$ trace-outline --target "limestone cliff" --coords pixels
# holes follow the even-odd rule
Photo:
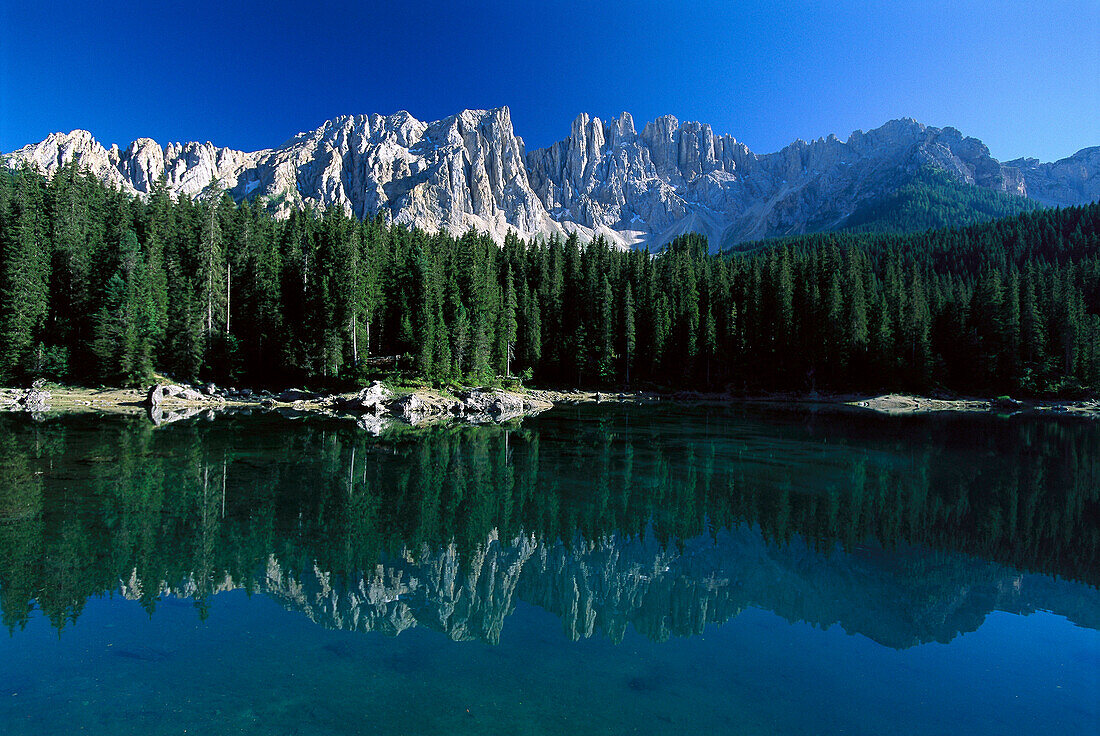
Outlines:
[[[710,125],[663,116],[644,125],[640,133],[628,112],[609,122],[583,113],[575,119],[568,137],[546,148],[528,151],[514,131],[508,107],[491,110],[468,110],[435,122],[421,122],[406,112],[339,117],[293,137],[279,147],[249,153],[202,143],[160,145],[145,137],[124,148],[106,148],[86,131],[55,133],[8,156],[10,167],[27,161],[49,175],[73,161],[109,184],[145,196],[162,176],[173,195],[195,196],[214,186],[226,189],[236,200],[253,199],[284,217],[295,207],[338,208],[361,219],[384,213],[396,223],[459,234],[473,228],[501,240],[511,231],[523,237],[577,232],[584,238],[602,235],[619,246],[658,246],[685,232],[703,232],[716,249],[747,240],[842,227],[852,211],[903,186],[923,166],[938,168],[957,182],[1030,198],[1047,205],[1078,205],[1100,199],[1100,146],[1054,163],[1022,159],[1001,164],[981,142],[952,128],[933,128],[908,119],[895,120],[869,132],[856,131],[844,142],[833,136],[809,142],[797,141],[777,152],[759,156],[729,135],[716,134]]]

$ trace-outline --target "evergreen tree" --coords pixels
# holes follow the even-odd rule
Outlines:
[[[841,233],[806,235],[753,245],[735,253],[711,254],[703,237],[685,234],[658,253],[618,251],[601,238],[583,244],[576,235],[525,242],[512,234],[500,246],[484,233],[431,234],[386,222],[383,215],[361,223],[339,211],[295,210],[279,221],[255,204],[234,204],[216,184],[199,200],[169,197],[165,180],[156,183],[145,203],[68,166],[49,181],[28,168],[0,172],[0,378],[9,382],[40,374],[82,380],[140,382],[155,368],[181,380],[254,381],[269,385],[305,382],[343,386],[375,369],[365,356],[397,356],[397,367],[440,382],[463,376],[489,383],[515,371],[545,381],[596,385],[619,381],[674,387],[735,385],[746,390],[915,390],[935,386],[958,392],[1052,394],[1100,390],[1100,206],[1030,211],[1010,219],[912,235]]]
[[[623,344],[623,360],[625,380],[628,385],[631,379],[631,369],[633,362],[636,342],[635,327],[635,311],[633,299],[633,292],[631,284],[627,281],[623,301],[623,322],[622,326]]]
[[[25,164],[16,174],[14,192],[9,203],[0,252],[0,380],[8,381],[21,376],[37,374],[42,366],[43,351],[41,344],[49,303],[49,272],[50,260],[43,221],[43,180]]]
[[[147,268],[135,234],[131,230],[123,238],[120,248],[120,265],[107,284],[105,301],[96,316],[93,350],[98,360],[100,377],[105,383],[139,386],[148,382],[152,375],[151,340],[156,327],[156,304],[151,293]]]
[[[510,267],[505,270],[504,300],[500,317],[501,321],[499,332],[503,346],[503,376],[510,376],[511,362],[513,358],[518,331],[517,312],[517,295]]]

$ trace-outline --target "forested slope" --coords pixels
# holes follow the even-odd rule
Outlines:
[[[744,252],[711,256],[701,236],[683,236],[659,254],[617,251],[600,240],[585,245],[575,237],[503,242],[472,232],[459,238],[328,213],[294,212],[283,221],[223,194],[173,201],[159,185],[145,201],[109,188],[69,166],[48,180],[26,168],[0,178],[0,381],[10,383],[41,375],[78,382],[142,384],[156,368],[178,377],[274,384],[359,380],[370,368],[368,357],[402,355],[402,369],[436,381],[490,381],[503,374],[528,375],[543,383],[786,390],[948,389],[963,392],[1077,393],[1100,387],[1100,205],[1032,212],[995,222],[910,235],[834,233],[769,242]]]

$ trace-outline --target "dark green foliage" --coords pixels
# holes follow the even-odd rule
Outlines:
[[[957,182],[942,170],[928,166],[918,170],[907,184],[878,199],[861,206],[845,220],[844,227],[853,231],[905,233],[947,227],[958,227],[1016,215],[1037,209],[1041,206],[1033,200],[1004,192]]]
[[[160,181],[146,202],[129,197],[68,166],[48,181],[26,169],[0,175],[0,380],[21,380],[39,375],[89,382],[142,383],[154,368],[179,378],[272,384],[354,382],[394,361],[427,380],[493,382],[509,374],[553,384],[634,385],[743,390],[949,390],[978,393],[1075,394],[1100,388],[1100,206],[1037,211],[994,222],[908,235],[829,233],[756,244],[734,254],[712,255],[701,235],[684,235],[657,254],[618,251],[599,239],[585,245],[574,236],[527,242],[510,235],[501,246],[472,230],[459,238],[388,225],[382,217],[360,222],[337,212],[297,212],[278,222],[250,203],[237,205],[220,193],[173,201]]]
[[[37,372],[40,368],[49,297],[50,250],[47,237],[44,196],[44,182],[29,167],[25,166],[14,175],[14,182],[6,176],[4,182],[9,191],[5,194],[0,219],[4,226],[0,236],[0,380],[9,380],[22,374]]]
[[[106,285],[103,303],[96,315],[92,349],[98,361],[98,375],[105,383],[139,386],[148,382],[152,376],[151,344],[156,332],[157,311],[158,307],[151,294],[149,272],[135,234],[128,230],[119,248],[119,266]]]
[[[78,619],[88,597],[118,592],[119,580],[143,582],[129,587],[150,614],[162,603],[162,582],[186,587],[200,611],[224,579],[251,590],[261,589],[276,558],[288,582],[323,569],[335,585],[372,573],[377,565],[409,560],[409,550],[455,550],[462,565],[481,560],[487,540],[530,540],[547,549],[605,547],[611,543],[670,545],[744,524],[778,546],[798,539],[828,555],[828,566],[874,595],[896,590],[871,573],[869,554],[892,575],[911,567],[920,610],[956,633],[959,588],[952,557],[985,572],[988,560],[1000,563],[1007,586],[1029,571],[1100,585],[1100,464],[1095,451],[1100,428],[1089,422],[1004,422],[966,416],[888,420],[864,416],[760,414],[715,407],[689,412],[619,406],[580,410],[518,429],[513,425],[429,427],[375,439],[349,423],[310,418],[292,425],[271,417],[231,417],[158,432],[149,423],[99,418],[30,423],[0,414],[0,623],[11,630],[24,627],[38,614],[60,628]],[[674,619],[701,624],[695,615],[669,617],[666,611],[654,621],[666,637]],[[743,585],[715,586],[702,579],[697,587],[708,597],[716,588],[744,596]],[[785,583],[776,589],[805,617],[804,603]],[[732,560],[745,565],[743,535],[733,534]],[[821,562],[799,550],[791,559],[804,571]],[[834,615],[837,590],[825,585],[821,599]],[[846,569],[838,550],[859,554],[858,567]],[[777,454],[759,452],[762,433],[772,439]],[[775,462],[783,448],[798,450],[795,462]],[[939,588],[945,598],[930,604],[928,594]],[[763,558],[769,575],[780,558]],[[1028,611],[1035,601],[1024,596],[1018,604]],[[930,557],[913,549],[947,552]]]

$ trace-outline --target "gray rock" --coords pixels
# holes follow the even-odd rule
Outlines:
[[[540,412],[552,406],[550,402],[515,392],[492,389],[474,389],[462,395],[462,407],[469,421],[484,422],[487,418],[496,422],[505,421],[522,415]]]
[[[156,384],[151,386],[147,394],[146,401],[146,405],[150,406],[154,406],[158,405],[167,399],[176,397],[182,394],[186,390],[182,386],[170,384]]]
[[[20,401],[20,405],[24,411],[35,413],[49,411],[49,402],[51,398],[51,393],[40,388],[32,388],[24,393]]]
[[[427,420],[445,417],[451,414],[456,401],[428,394],[413,393],[389,402],[386,407],[388,411],[414,424]]]
[[[338,209],[363,219],[384,211],[392,222],[460,235],[472,227],[502,240],[509,231],[524,236],[576,232],[584,239],[602,235],[618,246],[657,246],[686,231],[703,232],[715,249],[752,239],[840,227],[856,208],[901,187],[920,166],[935,166],[957,182],[1033,198],[1047,205],[1080,205],[1100,199],[1100,147],[1089,148],[1055,163],[1041,163],[1031,158],[999,163],[982,143],[951,128],[933,128],[908,119],[891,121],[870,132],[857,131],[843,141],[832,135],[811,142],[797,141],[774,153],[758,155],[729,135],[716,134],[709,125],[662,116],[637,130],[629,113],[607,122],[581,113],[566,138],[546,148],[528,151],[513,129],[508,107],[491,110],[468,110],[435,122],[421,122],[408,114],[344,116],[327,122],[315,130],[298,134],[279,147],[248,153],[201,143],[159,145],[143,137],[124,149],[104,147],[86,131],[55,133],[8,156],[9,167],[28,161],[50,176],[72,160],[108,184],[145,197],[162,174],[172,195],[199,196],[215,178],[235,199],[269,197],[279,217],[296,208]]]
[[[357,397],[360,401],[381,400],[387,400],[391,398],[393,394],[381,381],[373,381],[372,383],[358,392]]]
[[[383,413],[393,396],[392,392],[379,381],[374,381],[368,386],[363,388],[352,398],[337,397],[334,404],[337,408],[358,413],[368,412],[376,415]]]

